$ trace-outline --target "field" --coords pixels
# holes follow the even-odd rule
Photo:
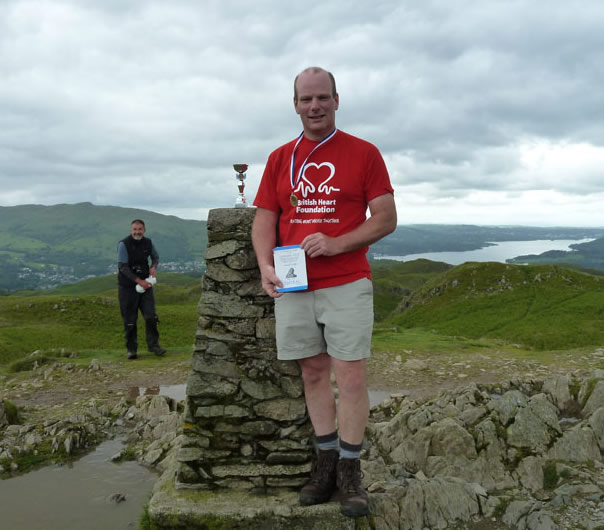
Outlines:
[[[122,355],[124,351],[123,328],[117,300],[117,288],[115,275],[110,275],[47,291],[23,292],[9,296],[0,297],[0,367],[8,364],[38,350],[51,355],[62,355],[93,351],[99,353]],[[196,308],[201,292],[200,279],[181,274],[164,273],[158,276],[159,282],[155,289],[157,311],[160,318],[161,342],[176,352],[191,351],[196,329],[197,317]],[[139,317],[139,339],[144,336],[144,322]]]
[[[469,263],[456,267],[424,260],[406,263],[383,261],[373,262],[375,321],[373,343],[375,370],[384,372],[397,359],[477,358],[530,360],[549,363],[580,356],[604,344],[604,278],[554,266],[522,266],[493,263]],[[114,274],[47,291],[25,291],[0,298],[0,372],[9,370],[11,364],[37,351],[51,358],[75,354],[83,358],[95,357],[121,359],[125,355]],[[162,345],[175,354],[190,355],[197,325],[196,307],[201,293],[200,279],[182,274],[162,273],[155,289]],[[139,338],[144,337],[143,322],[139,318]]]

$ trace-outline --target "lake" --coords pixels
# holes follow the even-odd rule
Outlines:
[[[426,253],[412,254],[401,256],[385,256],[375,257],[375,259],[387,259],[399,261],[412,261],[418,259],[426,259],[438,262],[444,262],[453,265],[458,265],[469,261],[482,262],[492,261],[505,263],[507,259],[514,258],[518,256],[533,254],[537,255],[550,250],[562,250],[566,251],[571,250],[570,245],[593,241],[593,237],[588,239],[574,240],[541,240],[493,242],[492,246],[484,247],[480,249],[467,251],[436,252]]]

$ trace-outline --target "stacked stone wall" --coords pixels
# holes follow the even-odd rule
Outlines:
[[[207,271],[202,280],[203,291],[198,306],[199,318],[190,376],[188,380],[183,446],[178,453],[177,488],[217,489],[222,487],[235,488],[299,487],[306,480],[310,469],[312,431],[305,404],[298,363],[277,361],[274,328],[274,302],[262,290],[259,271],[251,242],[251,227],[256,209],[213,209],[208,216],[208,246],[206,252]]]

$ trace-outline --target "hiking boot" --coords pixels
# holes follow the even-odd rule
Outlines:
[[[300,503],[304,505],[312,505],[324,503],[330,500],[332,494],[336,487],[336,470],[339,454],[338,450],[333,449],[324,451],[319,450],[313,461],[310,480],[300,491]]]
[[[129,360],[133,360],[138,358],[138,356],[136,352],[132,351],[128,351],[127,354],[127,359]]]
[[[150,352],[158,356],[163,356],[166,352],[167,350],[158,345],[154,347],[149,349]]]
[[[342,514],[351,517],[358,517],[368,515],[368,496],[361,483],[362,476],[359,459],[340,459],[337,465],[337,486],[339,490],[339,496]]]

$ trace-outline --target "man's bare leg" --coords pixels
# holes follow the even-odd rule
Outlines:
[[[331,359],[327,353],[322,353],[315,356],[299,360],[302,371],[307,409],[316,435],[321,436],[332,433],[336,430],[336,410],[335,399],[330,380],[331,366]]]
[[[360,454],[369,412],[369,403],[366,380],[366,360],[352,361],[340,361],[333,358],[333,365],[339,390],[338,409],[337,414],[340,437],[340,456],[336,471],[336,485],[339,491],[341,513],[347,516],[356,517],[367,515],[368,511],[368,495],[362,484]]]
[[[352,444],[360,444],[363,440],[369,414],[369,402],[366,378],[366,359],[355,361],[343,361],[333,358],[332,362],[339,392],[337,414],[338,431],[341,439]]]
[[[310,478],[306,485],[300,490],[300,503],[304,505],[311,505],[323,503],[329,501],[336,488],[336,480],[337,466],[339,459],[339,451],[337,450],[336,415],[335,399],[330,380],[331,364],[331,359],[325,352],[316,356],[299,361],[302,371],[307,409],[315,432],[319,449],[314,460]],[[325,439],[329,439],[329,445],[333,444],[333,448],[326,449],[320,446],[328,443]]]

